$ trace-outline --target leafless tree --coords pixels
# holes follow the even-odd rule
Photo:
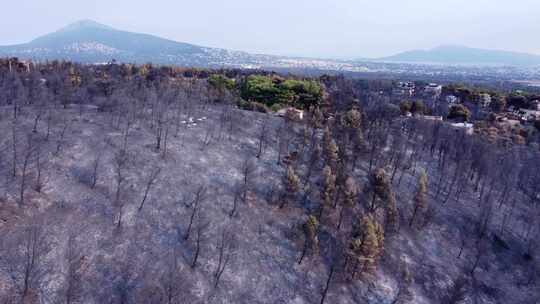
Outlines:
[[[313,142],[310,146],[309,153],[309,159],[307,163],[306,173],[304,177],[304,186],[308,185],[309,182],[313,172],[320,160],[322,156],[322,151],[319,143],[317,142]]]
[[[171,90],[167,90],[162,93],[160,97],[156,97],[152,105],[153,124],[155,128],[154,132],[156,141],[156,150],[160,150],[162,146],[162,142],[166,133],[168,134],[169,125],[170,121],[169,114],[169,104],[174,98],[174,92]]]
[[[289,149],[289,145],[291,140],[291,136],[289,131],[288,128],[290,127],[288,123],[284,120],[276,130],[276,136],[278,143],[277,142],[278,147],[277,164],[280,164],[282,156],[287,154]]]
[[[159,281],[161,288],[163,291],[164,298],[162,298],[160,303],[172,304],[180,302],[180,298],[184,301],[188,300],[184,296],[183,292],[185,292],[187,286],[185,286],[188,281],[185,277],[184,279],[181,274],[181,265],[178,261],[178,255],[177,248],[174,246],[168,250],[166,255],[164,259],[165,261],[164,270],[161,276]]]
[[[222,231],[221,237],[217,246],[218,251],[219,255],[218,258],[218,262],[214,276],[215,279],[214,286],[216,289],[218,287],[220,280],[223,274],[230,262],[232,257],[235,253],[236,248],[237,246],[237,242],[234,236],[227,228]]]
[[[141,211],[147,198],[152,186],[156,183],[158,177],[161,171],[161,167],[156,167],[152,169],[151,170],[151,171],[146,182],[145,190],[144,193],[143,198],[139,206],[138,210]]]
[[[264,119],[261,124],[260,129],[258,135],[258,141],[259,139],[258,146],[258,151],[256,157],[256,158],[260,158],[264,152],[264,146],[267,140],[268,132],[268,119]]]
[[[132,266],[129,261],[122,263],[117,271],[117,279],[113,283],[112,298],[117,300],[117,303],[123,304],[127,304],[131,302],[130,299],[132,297],[133,291],[135,288],[137,276]]]
[[[115,185],[115,192],[114,196],[113,205],[117,210],[117,227],[121,227],[123,212],[123,208],[125,203],[121,196],[122,189],[126,180],[126,176],[125,171],[127,168],[129,159],[128,152],[121,150],[115,155],[114,159]]]
[[[465,299],[467,291],[468,280],[465,276],[461,276],[454,280],[446,292],[441,300],[441,304],[455,304],[459,303]]]
[[[122,148],[123,150],[127,150],[129,135],[132,127],[134,123],[135,115],[133,110],[131,110],[133,106],[126,105],[127,111],[127,112],[125,116],[125,125],[123,129],[122,130],[123,141]]]
[[[52,109],[50,109],[47,111],[46,124],[46,133],[45,140],[48,141],[50,136],[51,127],[53,118]]]
[[[65,142],[65,136],[66,132],[69,127],[70,123],[67,117],[65,117],[62,124],[60,132],[58,137],[57,142],[56,148],[55,155],[58,155],[60,153],[63,146]]]
[[[35,186],[34,188],[37,193],[41,192],[44,186],[45,181],[43,179],[43,171],[45,168],[48,162],[48,158],[43,159],[42,155],[43,151],[42,144],[38,142],[35,153],[36,154],[35,159],[36,157],[36,177]]]
[[[234,217],[236,215],[238,207],[238,202],[241,198],[243,195],[243,190],[245,187],[241,185],[237,185],[234,187],[234,191],[233,196],[234,196],[233,201],[233,206],[229,214],[230,217]]]
[[[493,214],[493,203],[490,196],[486,196],[484,199],[484,202],[479,211],[476,226],[477,238],[478,236],[477,242],[483,239],[486,235],[492,220]]]
[[[209,146],[212,141],[213,137],[213,134],[215,130],[215,126],[214,125],[210,125],[206,127],[205,134],[201,147],[201,151],[205,151],[203,150],[208,146]]]
[[[317,252],[319,248],[319,242],[318,235],[319,223],[316,217],[312,216],[308,216],[307,222],[303,223],[302,227],[304,234],[304,244],[303,248],[298,264],[301,264],[304,258],[310,249],[311,252]]]
[[[320,304],[324,304],[325,301],[335,273],[336,269],[337,266],[335,262],[330,265],[330,269],[329,269],[327,278],[323,289],[321,292],[321,299]]]
[[[210,222],[201,213],[197,216],[196,233],[195,246],[195,250],[193,258],[191,265],[191,268],[195,268],[197,264],[198,259],[200,255],[201,247],[205,237],[207,229],[208,229]]]
[[[83,275],[86,265],[86,258],[82,253],[77,241],[74,233],[70,233],[68,239],[64,258],[67,266],[64,275],[64,280],[61,292],[61,297],[66,304],[78,303],[82,300],[83,294]]]
[[[474,257],[473,264],[470,271],[471,276],[474,277],[474,275],[475,271],[480,264],[480,263],[482,259],[486,254],[486,252],[488,248],[488,241],[484,239],[483,239],[476,243],[476,252]]]
[[[408,303],[412,300],[412,296],[410,288],[412,283],[412,279],[411,274],[408,267],[407,262],[403,261],[400,261],[399,269],[400,273],[400,276],[398,284],[398,290],[392,304],[403,304]]]
[[[28,170],[31,164],[32,158],[34,156],[37,146],[37,139],[33,139],[35,138],[28,133],[26,141],[26,144],[23,156],[23,161],[21,171],[21,179],[20,184],[19,201],[20,205],[24,205],[25,201],[24,200],[24,195],[26,190],[28,175]]]
[[[46,111],[46,107],[48,106],[49,100],[48,91],[40,85],[40,91],[37,102],[36,107],[33,125],[32,131],[33,133],[37,133],[38,125]]]
[[[253,174],[255,170],[255,165],[252,159],[250,158],[246,158],[242,164],[241,169],[242,176],[243,180],[242,191],[242,198],[245,204],[246,201],[247,203],[247,192],[249,191],[250,183]]]
[[[35,301],[39,296],[43,277],[49,270],[49,264],[46,257],[51,249],[51,245],[47,237],[44,223],[39,220],[15,232],[10,240],[12,242],[1,249],[2,253],[0,260],[2,266],[8,274],[13,284],[20,303],[29,303],[26,301]]]
[[[98,172],[101,159],[101,153],[98,153],[95,159],[93,160],[92,165],[92,175],[91,186],[92,190],[96,186],[98,179]]]
[[[202,202],[206,199],[206,196],[207,190],[205,186],[201,185],[202,186],[197,187],[196,191],[195,191],[193,200],[190,205],[191,211],[188,227],[184,236],[184,240],[188,240],[190,236],[192,228],[195,218],[198,214],[200,210],[200,206]]]
[[[14,119],[15,120],[12,120],[12,148],[12,177],[16,177],[17,172],[18,152],[17,148],[18,142],[18,133],[17,135],[18,120]]]

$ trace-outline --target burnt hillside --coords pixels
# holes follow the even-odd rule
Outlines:
[[[468,135],[443,122],[401,117],[385,100],[362,100],[366,94],[344,78],[309,79],[274,75],[252,75],[222,71],[174,71],[165,67],[116,65],[90,66],[58,62],[43,65],[0,67],[0,280],[1,303],[487,303],[537,303],[540,299],[538,236],[540,232],[540,157],[535,147],[490,141],[479,135]],[[291,106],[303,110],[279,116],[273,111]]]

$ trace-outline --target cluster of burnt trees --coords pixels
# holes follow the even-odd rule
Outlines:
[[[299,226],[303,240],[298,263],[303,263],[310,257],[328,266],[328,278],[322,290],[321,304],[325,299],[332,281],[347,282],[372,275],[384,253],[385,245],[404,229],[415,231],[426,229],[437,218],[438,224],[452,225],[458,232],[460,246],[456,249],[456,259],[462,258],[465,249],[474,257],[453,286],[441,294],[440,300],[446,303],[458,303],[468,292],[478,297],[478,291],[468,287],[476,285],[475,271],[489,253],[488,244],[496,243],[506,248],[508,243],[519,243],[515,249],[527,262],[532,260],[538,245],[537,238],[540,233],[540,155],[534,149],[516,145],[499,145],[477,135],[469,135],[444,123],[415,119],[401,119],[383,103],[355,101],[357,93],[346,79],[338,78],[326,81],[331,96],[327,108],[311,108],[304,123],[297,126],[295,143],[292,147],[291,157],[286,158],[280,207],[291,206],[303,208],[307,217]],[[526,269],[526,276],[513,284],[530,286],[535,283],[540,270],[534,266]],[[463,212],[440,218],[448,205],[458,206]],[[395,303],[411,298],[407,288],[400,288]]]
[[[135,202],[137,211],[142,214],[148,207],[148,200],[161,178],[162,166],[158,161],[141,170],[137,164],[131,141],[134,128],[143,125],[151,131],[154,139],[153,150],[166,159],[169,142],[174,135],[176,143],[181,142],[195,112],[203,111],[221,94],[201,78],[171,78],[159,68],[117,65],[97,66],[82,66],[66,62],[32,65],[28,69],[20,70],[12,63],[0,66],[0,118],[5,130],[0,138],[0,171],[2,175],[0,207],[3,222],[0,240],[0,300],[4,303],[35,303],[46,300],[73,303],[84,302],[88,295],[103,302],[115,301],[126,303],[135,299],[148,299],[147,303],[178,303],[189,298],[186,291],[191,289],[181,262],[177,244],[166,254],[157,249],[128,248],[126,252],[114,257],[115,261],[89,261],[90,253],[85,252],[85,233],[76,227],[71,228],[66,240],[50,237],[58,226],[57,219],[68,204],[55,202],[56,207],[42,215],[40,203],[35,199],[53,176],[53,164],[62,158],[66,145],[72,145],[67,136],[72,132],[73,112],[83,118],[88,111],[101,112],[112,128],[121,134],[119,142],[96,142],[98,149],[112,148],[112,159],[104,160],[106,154],[99,151],[88,167],[74,169],[73,175],[97,194],[103,191],[97,187],[106,183],[111,207],[104,212],[111,220],[114,231],[121,232],[124,225],[127,204]],[[207,185],[201,185],[184,193],[183,205],[186,226],[180,239],[193,248],[190,265],[193,270],[200,264],[201,248],[210,246],[209,242],[215,243],[216,260],[212,283],[217,288],[236,251],[236,239],[230,228],[211,232],[203,207],[207,198]],[[239,128],[233,107],[222,106],[218,123],[209,128],[200,149],[203,149],[212,142],[232,135]],[[157,269],[139,269],[156,256],[165,256]],[[137,192],[130,178],[135,170],[140,172]],[[105,176],[110,167],[113,176]],[[99,274],[89,275],[90,268]],[[60,285],[51,287],[57,279]],[[88,204],[95,203],[88,197]],[[128,244],[136,247],[140,244]]]
[[[306,214],[295,228],[298,235],[298,264],[315,263],[326,267],[326,278],[321,284],[320,302],[324,303],[334,284],[371,279],[385,254],[385,248],[401,233],[420,233],[436,220],[456,227],[459,239],[455,257],[473,256],[469,266],[442,295],[440,302],[457,303],[468,293],[474,293],[475,272],[485,258],[489,242],[517,243],[526,261],[534,258],[540,226],[540,155],[524,146],[500,146],[452,128],[443,123],[411,119],[404,120],[382,100],[356,98],[362,96],[346,78],[323,79],[329,97],[322,106],[310,108],[302,121],[286,116],[275,129],[268,118],[260,124],[255,151],[241,166],[242,182],[232,189],[234,199],[228,215],[233,218],[239,214],[238,204],[249,200],[257,163],[267,156],[270,145],[277,153],[276,163],[284,170],[280,185],[266,185],[268,201],[276,206],[276,213],[296,207]],[[31,188],[38,193],[47,182],[46,174],[51,158],[62,154],[71,122],[56,109],[75,107],[82,116],[87,108],[95,106],[108,117],[111,125],[122,133],[112,163],[113,180],[110,198],[113,206],[112,227],[122,229],[126,204],[125,195],[132,195],[126,178],[134,157],[130,151],[131,135],[136,124],[147,124],[154,135],[154,149],[165,158],[171,137],[180,142],[189,123],[185,118],[212,105],[216,99],[224,100],[228,96],[231,106],[223,106],[218,122],[208,128],[201,144],[201,150],[215,141],[231,136],[238,128],[232,93],[228,95],[199,78],[171,76],[168,69],[148,66],[132,67],[123,65],[87,66],[56,62],[33,66],[26,72],[3,66],[0,75],[1,105],[11,128],[2,139],[1,169],[5,177],[5,189],[16,189],[16,205],[23,210],[27,208],[27,192]],[[32,224],[14,227],[2,240],[2,249],[11,248],[10,254],[3,254],[0,263],[11,280],[11,294],[5,301],[36,302],[45,276],[53,267],[45,257],[53,250],[53,242],[46,237],[48,227],[35,219]],[[134,272],[134,264],[143,265],[152,259],[154,253],[150,250],[143,256],[116,263],[117,277],[102,269],[104,278],[115,282],[111,293],[102,295],[126,303],[136,295],[150,299],[149,303],[177,303],[191,281],[183,278],[176,252],[172,249],[164,259],[158,283],[140,288],[141,274],[153,278],[152,271]],[[185,198],[186,218],[180,239],[191,242],[194,248],[190,266],[195,269],[200,262],[200,252],[209,235],[209,219],[205,217],[204,206],[208,193],[208,185],[199,185]],[[79,235],[67,238],[62,285],[58,293],[68,303],[80,302],[88,292],[104,292],[84,289],[84,268],[89,267],[81,248],[77,247]],[[217,238],[214,284],[218,285],[237,249],[233,233],[226,228]],[[159,180],[162,168],[156,165],[147,170],[136,200],[139,213],[147,208],[148,197]],[[397,272],[401,281],[395,303],[410,300],[411,274],[404,263]],[[101,156],[96,156],[90,169],[79,176],[92,190],[99,181],[103,170]],[[526,277],[516,284],[528,285],[537,283],[538,269],[530,262]],[[472,206],[446,219],[436,214],[449,206]]]

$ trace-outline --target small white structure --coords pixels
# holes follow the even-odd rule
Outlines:
[[[441,116],[435,116],[425,115],[421,117],[426,120],[437,121],[443,121],[443,117]]]
[[[414,82],[399,82],[396,87],[392,89],[392,95],[402,97],[412,97],[414,94],[415,90],[415,86]]]
[[[524,109],[520,109],[518,113],[523,121],[531,121],[540,120],[540,111],[538,110],[532,110]]]
[[[514,119],[509,119],[506,117],[501,117],[497,119],[497,123],[501,126],[506,126],[511,128],[514,127],[518,126],[522,123],[518,120]]]
[[[463,130],[464,130],[467,135],[472,135],[474,132],[474,126],[472,123],[468,123],[464,122],[466,123],[453,123],[450,125],[456,129]]]
[[[540,110],[540,100],[533,100],[531,103],[532,107],[536,110]]]
[[[442,85],[441,85],[434,83],[430,83],[424,88],[424,92],[427,94],[433,95],[433,96],[437,97],[441,95],[442,91]]]
[[[488,108],[492,101],[491,95],[487,94],[488,93],[484,93],[479,95],[479,104],[484,108]]]
[[[447,95],[445,99],[447,103],[451,105],[459,103],[459,98],[453,95]]]
[[[289,119],[296,120],[303,120],[304,112],[305,111],[299,110],[297,109],[292,107],[288,107],[288,108],[281,109],[277,111],[277,115],[281,117],[288,117]]]

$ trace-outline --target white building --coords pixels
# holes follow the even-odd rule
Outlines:
[[[538,110],[532,110],[524,109],[520,109],[518,113],[523,121],[531,121],[540,120],[540,111]]]
[[[531,103],[533,107],[533,109],[538,110],[540,110],[540,100],[533,100]]]
[[[479,95],[479,104],[484,108],[488,108],[491,103],[492,100],[491,95],[487,94],[488,93],[484,93]]]
[[[442,91],[442,85],[441,85],[434,83],[430,83],[424,88],[424,92],[427,94],[434,95],[432,96],[438,97],[441,95]]]
[[[414,95],[415,89],[415,84],[412,82],[399,82],[397,86],[398,87],[393,88],[392,93],[394,96],[407,97],[411,97]]]
[[[464,130],[467,135],[472,135],[474,132],[474,125],[471,123],[453,123],[450,125],[456,129],[463,130]]]
[[[447,95],[445,99],[447,103],[451,105],[456,104],[460,102],[460,99],[457,97],[453,95]]]

